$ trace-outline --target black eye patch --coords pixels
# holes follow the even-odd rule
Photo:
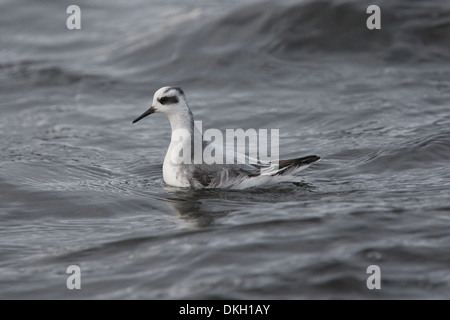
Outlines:
[[[164,105],[169,104],[174,104],[179,102],[178,98],[175,96],[171,96],[173,97],[163,97],[159,99],[159,102]]]

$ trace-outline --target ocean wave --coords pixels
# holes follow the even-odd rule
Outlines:
[[[180,25],[163,38],[155,42],[144,41],[145,35],[134,41],[143,42],[132,50],[127,47],[114,53],[112,60],[115,64],[125,64],[127,68],[136,65],[145,67],[139,71],[144,73],[152,69],[169,73],[175,73],[179,76],[191,74],[194,69],[197,73],[206,73],[213,69],[239,70],[242,64],[264,69],[270,57],[284,60],[301,59],[331,58],[344,54],[348,59],[354,55],[361,55],[371,60],[377,60],[393,63],[418,62],[441,62],[450,60],[450,7],[447,3],[436,1],[423,2],[402,0],[396,1],[382,1],[378,3],[382,11],[382,30],[369,30],[366,26],[368,1],[332,1],[320,0],[288,5],[265,2],[243,7],[214,20],[195,26]]]
[[[418,138],[405,142],[401,146],[397,146],[384,150],[380,150],[378,155],[369,161],[361,164],[363,170],[375,170],[376,172],[380,172],[384,170],[404,170],[420,168],[426,168],[432,166],[436,166],[437,163],[447,163],[450,159],[450,132],[441,132],[424,137]]]

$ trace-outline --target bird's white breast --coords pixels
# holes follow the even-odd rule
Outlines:
[[[169,149],[164,160],[163,167],[163,178],[165,183],[172,186],[179,187],[188,187],[190,186],[189,182],[186,177],[186,175],[183,169],[183,166],[178,164],[174,164],[170,156],[171,149],[169,146]]]

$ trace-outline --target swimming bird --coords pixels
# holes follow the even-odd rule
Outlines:
[[[169,119],[172,131],[172,137],[163,165],[163,179],[166,184],[177,187],[206,188],[225,188],[240,189],[292,180],[297,172],[320,160],[319,156],[313,155],[300,158],[276,161],[277,163],[254,159],[249,164],[249,156],[235,153],[234,150],[225,154],[226,159],[232,158],[236,161],[231,163],[221,164],[214,163],[210,164],[204,162],[198,163],[193,160],[193,140],[185,137],[200,137],[203,150],[210,144],[203,141],[202,135],[194,125],[194,118],[187,102],[186,96],[180,87],[161,87],[155,92],[151,107],[132,122],[133,124],[154,113],[162,113]],[[180,149],[185,150],[191,150],[192,154],[190,156],[193,161],[182,162],[174,161],[174,154],[180,155]],[[180,131],[186,135],[180,140]]]

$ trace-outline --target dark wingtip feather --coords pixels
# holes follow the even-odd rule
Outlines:
[[[280,169],[287,168],[292,166],[296,166],[295,167],[308,165],[318,161],[322,158],[316,155],[312,155],[310,156],[300,158],[284,160],[280,160],[279,163],[279,167]]]
[[[302,161],[301,162],[305,164],[310,164],[318,161],[322,158],[316,155],[311,155],[313,156],[309,156],[302,158],[297,159]]]

